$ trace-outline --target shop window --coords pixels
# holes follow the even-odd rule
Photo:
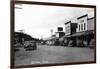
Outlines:
[[[86,24],[84,22],[84,31],[86,28]]]
[[[79,32],[80,30],[80,24],[79,26]]]
[[[81,24],[81,29],[83,32],[83,24]]]

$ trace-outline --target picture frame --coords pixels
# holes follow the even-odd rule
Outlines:
[[[51,66],[68,65],[85,64],[97,63],[96,62],[96,6],[94,5],[87,5],[75,4],[71,4],[57,3],[43,2],[29,1],[11,0],[11,19],[11,39],[11,49],[10,53],[11,57],[10,60],[11,69],[18,68],[23,68],[36,67]],[[54,38],[55,36],[53,34],[54,34],[54,30],[52,28],[50,29],[49,30],[51,34],[50,35],[54,37],[51,39],[61,40],[59,39],[61,38],[69,40],[69,45],[67,45],[63,43],[59,46],[59,44],[58,44],[54,46],[54,44],[50,44],[50,41],[54,41],[50,39],[42,40],[45,37],[41,36],[40,35],[41,41],[39,39],[36,43],[36,45],[38,44],[42,44],[44,41],[49,42],[48,46],[44,46],[45,47],[47,48],[48,47],[48,50],[51,49],[51,51],[54,51],[53,49],[57,50],[56,52],[54,57],[54,55],[52,56],[51,52],[48,53],[48,55],[40,56],[42,51],[36,53],[35,59],[31,60],[33,58],[32,54],[34,54],[33,52],[31,53],[32,58],[30,58],[26,61],[25,59],[25,62],[24,61],[20,61],[24,59],[24,57],[18,58],[20,57],[19,53],[16,59],[16,54],[15,49],[16,49],[15,45],[17,38],[16,40],[16,35],[22,34],[23,32],[24,31],[20,29],[20,32],[15,33],[17,32],[15,30],[18,25],[17,26],[17,22],[21,22],[16,20],[16,18],[18,18],[21,20],[19,16],[24,12],[22,11],[21,14],[17,17],[16,16],[16,9],[23,9],[14,5],[18,4],[18,6],[24,5],[29,6],[25,8],[29,8],[33,9],[30,7],[35,6],[37,8],[39,8],[38,10],[40,10],[40,12],[44,12],[46,11],[42,11],[40,8],[47,9],[45,10],[51,9],[49,10],[50,14],[49,16],[48,19],[47,18],[48,22],[50,22],[49,19],[49,18],[52,13],[52,17],[50,18],[53,18],[53,12],[56,13],[59,11],[61,11],[57,14],[54,15],[58,17],[59,18],[63,15],[63,16],[65,15],[67,16],[63,10],[67,9],[69,12],[73,11],[74,8],[80,8],[77,10],[82,10],[81,12],[79,13],[76,12],[71,15],[77,16],[75,17],[74,17],[77,21],[76,20],[77,24],[73,24],[72,19],[68,19],[66,16],[64,20],[62,21],[61,21],[66,27],[64,28],[69,28],[67,27],[71,26],[70,30],[68,33],[68,29],[63,32],[66,34],[58,35],[59,30],[60,32],[64,29],[60,26],[60,28],[58,24],[57,28],[58,32],[55,32],[55,35],[59,38]],[[31,14],[33,11],[35,14],[43,16],[45,15],[41,15],[41,13],[38,13],[37,9],[34,9],[37,10],[34,12],[34,10],[31,12],[29,11],[29,13],[26,12],[25,11],[23,15],[25,18],[26,16],[24,16],[27,13],[27,16],[30,15],[30,16],[33,14]],[[22,41],[22,46],[31,43],[31,41],[27,40],[28,38],[25,39],[25,38],[23,39],[20,37]],[[73,51],[68,51],[70,53],[66,54],[68,52],[66,51],[65,53],[60,56],[57,52],[60,51],[67,50],[67,48]],[[84,11],[92,8],[92,13],[93,14],[90,14],[91,11],[90,11],[86,14],[82,14],[83,12],[82,13],[83,9]],[[75,47],[71,46],[73,45],[73,41],[75,38],[76,44],[76,45],[74,44]],[[81,46],[81,42],[86,44],[86,42],[85,42],[86,40],[88,45],[84,45]],[[31,52],[30,51],[24,51],[26,55],[27,54]],[[89,18],[88,14],[93,15],[93,17],[91,18]],[[76,54],[82,54],[84,53],[88,53],[85,55],[78,55]],[[89,45],[89,44],[93,44],[93,46],[94,47],[89,47]],[[29,36],[26,36],[26,35],[30,35],[26,33],[28,32],[24,33],[27,38]],[[74,15],[75,14],[80,14],[80,13],[83,15]],[[69,10],[66,8],[73,8],[70,10]],[[35,15],[35,17],[31,19],[34,19],[36,16],[37,18],[39,17]],[[61,60],[57,58],[60,57],[62,58]],[[27,64],[30,61],[33,61],[29,64]],[[44,20],[46,22],[46,18],[45,16]],[[59,21],[60,20],[56,18],[54,19],[57,20]],[[33,60],[38,60],[38,62],[36,62]],[[68,59],[65,57],[70,56]],[[84,22],[86,22],[86,24],[82,24]],[[39,60],[38,56],[41,57]],[[24,29],[23,24],[22,28],[23,27],[22,29]],[[50,21],[53,22],[53,19]],[[30,27],[31,29],[30,25],[27,29]],[[26,62],[26,64],[24,64],[22,63],[24,63]],[[85,8],[86,9],[84,10],[83,8]],[[26,21],[29,19],[27,17],[27,20]],[[46,27],[48,25],[45,25],[45,26]],[[38,28],[38,30],[40,26],[41,27],[40,25]],[[22,65],[20,65],[21,63],[23,64]],[[54,9],[56,11],[53,11]],[[49,14],[45,13],[47,15]],[[57,25],[57,24],[58,23],[54,24]],[[44,44],[46,45],[48,43]],[[39,48],[41,49],[43,46],[42,47]],[[23,54],[23,53],[24,52],[20,53]],[[51,53],[51,56],[48,56],[50,55]],[[62,12],[61,14],[59,13]],[[75,29],[77,28],[78,30]],[[90,39],[92,40],[87,40]],[[81,51],[84,50],[86,51]],[[76,55],[77,55],[78,56],[74,56]],[[64,57],[64,60],[63,58],[62,57]],[[74,60],[75,57],[75,62]],[[23,21],[25,21],[24,19]],[[83,27],[81,26],[83,25]],[[92,32],[91,30],[92,28]],[[73,29],[73,33],[72,31]],[[70,33],[70,37],[69,35]],[[24,44],[23,42],[24,40]],[[81,47],[79,47],[80,45]],[[60,48],[61,46],[61,50]],[[21,50],[23,50],[22,48]],[[75,52],[74,50],[75,48]],[[46,52],[48,52],[47,50]],[[53,10],[52,9],[53,7]],[[31,9],[28,9],[29,10]],[[70,14],[69,15],[70,17]],[[40,20],[41,22],[41,19]],[[66,20],[67,19],[69,20]],[[92,24],[94,25],[91,25]],[[48,27],[49,29],[49,26]],[[19,39],[19,36],[18,37]],[[88,38],[85,38],[86,37]],[[20,41],[19,42],[20,44]],[[92,42],[93,40],[93,43]],[[80,44],[77,44],[78,43]],[[66,47],[67,46],[69,47]],[[78,53],[79,52],[81,53]],[[37,55],[38,54],[40,55]],[[71,54],[73,55],[70,55]],[[87,56],[88,55],[90,56]],[[81,56],[83,57],[80,57]],[[84,57],[85,56],[87,57]],[[48,58],[45,58],[46,57]],[[89,60],[90,59],[92,60]],[[84,61],[81,61],[82,60]],[[43,62],[45,63],[42,63]]]

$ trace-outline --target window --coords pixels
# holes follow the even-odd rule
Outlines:
[[[83,24],[81,24],[81,29],[83,32]]]
[[[79,26],[79,32],[80,30],[80,24]]]
[[[85,24],[84,22],[84,31],[86,29]]]

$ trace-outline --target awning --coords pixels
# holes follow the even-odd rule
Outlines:
[[[67,38],[70,38],[72,36],[70,35],[66,35],[58,39],[61,41]]]
[[[46,39],[44,40],[51,40],[58,39],[58,37],[50,37]]]
[[[71,35],[70,35],[66,35],[62,37],[67,38],[71,37]]]
[[[88,31],[78,32],[72,35],[72,37],[79,36],[83,36],[87,35],[94,34],[94,32],[95,31],[92,30]]]

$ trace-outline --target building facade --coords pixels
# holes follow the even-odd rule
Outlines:
[[[77,23],[72,23],[74,22],[69,21],[65,23],[65,32],[63,32],[63,28],[62,27],[58,27],[57,30],[57,32],[55,32],[55,36],[54,37],[52,36],[50,40],[49,39],[50,44],[56,45],[67,46],[73,46],[77,47],[75,46],[80,47],[94,47],[94,25],[95,21],[94,23],[95,18],[94,17],[90,18],[89,19],[87,14],[82,16],[81,16],[77,18]]]
[[[94,17],[90,18],[88,18],[88,20],[87,23],[88,21],[87,26],[87,30],[94,30]]]
[[[77,23],[72,23],[71,21],[67,21],[69,22],[65,23],[65,34],[66,36],[71,35],[75,33],[76,33]]]
[[[80,17],[77,18],[78,27],[77,28],[77,32],[82,32],[87,30],[87,26],[88,20],[87,22],[88,18],[88,15],[87,14]]]
[[[77,46],[81,46],[81,47],[87,47],[87,46],[90,46],[91,41],[94,41],[94,17],[91,18],[88,18],[88,15],[87,14],[86,15],[84,15],[77,18],[77,24],[78,24],[77,30],[76,33],[71,36],[76,39],[76,44]],[[93,43],[92,43],[93,44]],[[93,46],[93,45],[92,46]]]
[[[64,35],[61,39],[60,37],[60,44],[64,46],[71,46],[71,44],[69,44],[73,41],[70,41],[75,39],[72,38],[72,34],[76,33],[77,23],[73,23],[70,21],[69,21],[65,23],[65,37]]]
[[[65,36],[63,36],[60,40],[62,43],[63,41],[62,45],[69,46],[73,46],[86,47],[90,46],[91,43],[92,45],[91,44],[92,48],[94,45],[93,46],[94,36],[94,17],[90,18],[89,19],[87,14],[82,16],[81,16],[77,18],[77,23],[73,23],[70,21],[66,22],[65,25]]]
[[[80,17],[77,18],[78,27],[77,28],[77,32],[81,32],[86,31],[94,30],[94,17],[90,18],[89,19],[87,14],[85,15],[84,15]]]
[[[65,32],[63,32],[63,27],[58,27],[57,30],[57,32],[55,32],[56,37],[59,38],[60,38],[65,35]]]

